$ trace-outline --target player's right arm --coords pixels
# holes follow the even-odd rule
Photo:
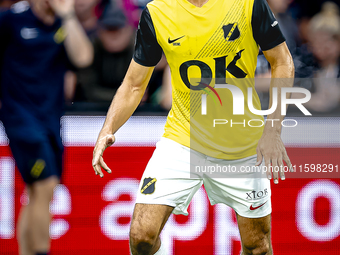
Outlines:
[[[148,11],[147,7],[143,12],[141,17],[137,34],[135,50],[134,55],[122,84],[118,90],[112,102],[102,129],[99,134],[93,154],[92,164],[96,175],[103,176],[102,168],[109,173],[111,173],[111,171],[105,163],[103,159],[103,153],[105,149],[113,144],[115,140],[114,135],[117,130],[129,119],[139,104],[144,94],[146,88],[150,79],[155,65],[158,63],[162,56],[162,50],[156,39],[156,35],[149,11]]]
[[[111,172],[103,160],[102,156],[105,149],[113,144],[115,139],[113,134],[129,119],[139,104],[143,96],[153,71],[154,67],[146,67],[139,64],[132,60],[123,82],[116,94],[112,102],[106,117],[103,127],[100,132],[97,141],[93,154],[93,160],[92,164],[96,174],[103,178],[102,168],[109,173]]]

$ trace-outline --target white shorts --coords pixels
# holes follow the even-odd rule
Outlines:
[[[256,155],[238,160],[225,160],[213,158],[193,150],[167,138],[163,138],[156,144],[156,148],[145,170],[140,183],[136,203],[153,204],[161,204],[174,207],[173,213],[188,215],[187,209],[192,198],[198,189],[204,184],[205,189],[209,198],[211,205],[222,203],[227,205],[234,209],[236,213],[244,217],[251,218],[257,218],[266,216],[271,213],[271,198],[270,182],[266,177],[264,172],[262,177],[255,176],[253,172],[247,172],[226,178],[215,177],[214,174],[190,172],[190,168],[193,169],[193,162],[199,162],[203,165],[217,164],[221,166],[234,166],[238,168],[244,168],[248,166],[254,166],[256,162]]]

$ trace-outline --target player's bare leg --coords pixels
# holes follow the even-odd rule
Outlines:
[[[28,225],[29,219],[28,217],[29,213],[29,204],[25,205],[21,208],[19,216],[17,230],[18,228],[17,234],[17,238],[19,245],[19,254],[22,255],[34,255],[30,240],[29,239],[30,237]]]
[[[242,255],[271,255],[273,254],[271,242],[271,232],[270,234],[271,226],[271,215],[266,216],[261,218],[247,218],[237,215],[237,219],[242,243]]]
[[[154,254],[159,250],[161,243],[159,236],[166,222],[173,211],[173,207],[165,205],[143,204],[136,204],[135,207],[131,224],[130,231],[130,248],[133,255],[150,255]]]
[[[56,177],[51,177],[44,180],[36,182],[26,188],[28,188],[29,204],[22,209],[18,224],[18,238],[20,253],[22,255],[34,255],[37,253],[45,253],[49,252],[50,248],[49,225],[51,220],[51,216],[49,210],[49,204],[53,196],[53,191],[60,180]]]

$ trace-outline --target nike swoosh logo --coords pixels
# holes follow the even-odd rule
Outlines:
[[[171,41],[169,36],[168,41],[169,44],[173,43],[178,40],[184,37],[185,35],[182,36],[173,40],[172,39]]]
[[[253,207],[253,205],[250,206],[250,210],[255,210],[261,207],[269,201],[266,201],[266,202],[256,207]]]

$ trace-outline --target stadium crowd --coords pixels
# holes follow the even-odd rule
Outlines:
[[[105,112],[117,89],[120,85],[128,68],[134,50],[135,34],[141,12],[150,0],[75,0],[75,7],[76,15],[91,41],[94,48],[94,59],[92,65],[88,67],[67,72],[65,76],[65,97],[67,102],[66,111],[71,113],[80,112],[95,114],[97,112],[101,114]],[[321,0],[267,0],[273,12],[277,18],[294,60],[296,78],[309,78],[297,83],[297,86],[303,86],[312,92],[312,98],[305,106],[314,114],[335,114],[340,112],[340,83],[338,79],[340,75],[340,26],[339,3]],[[171,108],[171,87],[170,70],[164,56],[155,69],[147,90],[136,113],[165,113]],[[259,52],[256,76],[260,79],[256,83],[256,88],[259,94],[263,108],[268,108],[269,80],[259,78],[270,78],[270,67],[261,51]],[[8,9],[17,1],[11,0],[0,0],[0,11]]]

